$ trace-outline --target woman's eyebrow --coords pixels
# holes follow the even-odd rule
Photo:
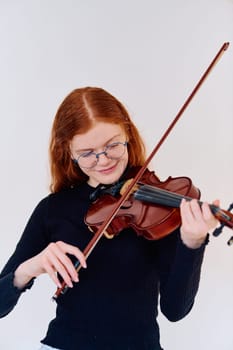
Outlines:
[[[84,152],[91,151],[95,150],[93,149],[95,148],[86,148],[84,149],[78,149],[74,151],[78,153]],[[104,143],[103,146],[104,147],[112,141],[117,137],[121,136],[121,134],[116,134],[118,135],[115,135]]]

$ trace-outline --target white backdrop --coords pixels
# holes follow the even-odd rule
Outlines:
[[[103,87],[118,97],[127,107],[146,140],[148,151],[152,149],[176,114],[208,65],[225,41],[230,41],[230,46],[196,96],[178,124],[153,161],[153,166],[162,180],[170,176],[189,176],[202,191],[202,198],[209,201],[219,197],[222,208],[227,209],[229,203],[233,201],[233,167],[232,160],[233,138],[233,0],[164,1],[148,0],[84,0],[34,0],[0,0],[0,91],[1,95],[0,180],[1,185],[0,208],[1,224],[0,263],[1,268],[12,252],[28,218],[38,201],[48,193],[49,176],[47,152],[50,128],[58,105],[69,92],[77,87],[89,85]],[[226,243],[233,232],[226,228],[220,238],[212,237],[205,256],[200,288],[194,309],[184,320],[171,324],[161,314],[160,319],[162,344],[166,350],[197,349],[232,350],[233,346],[233,247],[228,247]],[[49,321],[54,315],[55,306],[50,299],[56,289],[45,275],[37,280],[33,289],[24,295],[12,313],[0,320],[0,348],[6,350],[38,350],[40,340],[44,335]]]

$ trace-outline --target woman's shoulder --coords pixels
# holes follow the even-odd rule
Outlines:
[[[49,194],[41,201],[54,201],[62,199],[71,199],[75,197],[76,198],[85,199],[89,199],[89,198],[91,194],[95,189],[92,187],[88,185],[89,184],[85,182],[78,185],[67,187],[69,188],[65,188],[57,192],[53,192]]]
[[[74,208],[78,210],[81,208],[88,207],[90,203],[90,196],[94,189],[87,184],[88,183],[84,183],[77,186],[71,187],[61,190],[57,192],[50,193],[46,196],[40,200],[36,208],[36,211],[43,212],[49,214],[53,212],[59,213],[66,212]]]

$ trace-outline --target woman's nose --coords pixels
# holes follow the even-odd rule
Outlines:
[[[110,159],[107,157],[107,153],[103,151],[104,152],[99,153],[97,156],[97,158],[98,164],[106,164],[108,163]]]

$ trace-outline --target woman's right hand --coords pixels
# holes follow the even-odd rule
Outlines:
[[[20,289],[24,288],[27,283],[33,278],[38,276],[44,273],[48,273],[48,274],[54,282],[59,289],[61,285],[56,273],[59,273],[64,281],[69,287],[73,287],[72,281],[78,282],[78,275],[76,270],[72,262],[66,254],[70,254],[76,257],[79,261],[82,267],[86,268],[86,260],[84,255],[80,249],[72,245],[60,241],[54,243],[50,243],[44,250],[37,255],[27,260],[18,266],[15,272],[14,281],[15,286]]]

